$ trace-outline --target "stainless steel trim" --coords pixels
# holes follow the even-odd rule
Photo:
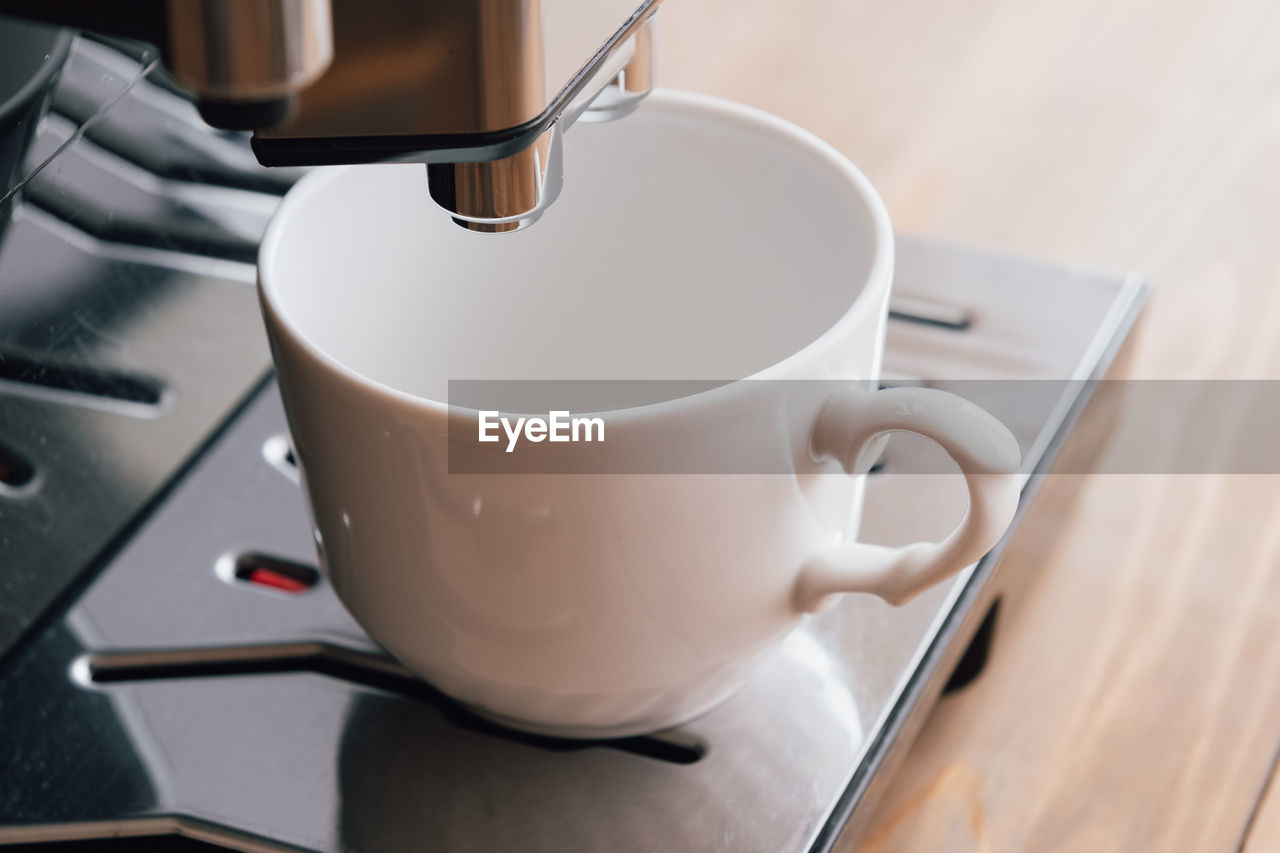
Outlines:
[[[486,233],[507,233],[523,229],[533,224],[560,193],[563,183],[563,159],[560,123],[556,122],[541,135],[531,147],[503,159],[492,161],[432,164],[426,166],[428,189],[433,200],[454,218],[456,223],[469,230]]]
[[[61,842],[119,841],[125,839],[134,839],[142,848],[141,840],[179,837],[251,853],[309,853],[306,848],[262,838],[252,834],[228,828],[209,821],[182,816],[160,816],[108,821],[93,821],[27,826],[0,827],[0,845],[21,844],[54,844]]]
[[[891,296],[889,310],[892,318],[962,331],[972,323],[972,312],[965,307],[938,300],[895,291]]]
[[[264,100],[292,95],[314,82],[328,69],[333,57],[330,0],[169,0],[167,8],[170,45],[165,63],[176,80],[202,98],[236,101]]]
[[[656,84],[658,31],[657,16],[655,11],[641,26],[632,37],[633,45],[630,58],[626,64],[591,102],[580,118],[585,121],[605,121],[617,119],[631,113]]]
[[[321,641],[297,641],[289,642],[228,646],[155,649],[113,650],[89,655],[81,665],[79,658],[72,666],[81,666],[93,682],[108,682],[149,677],[140,673],[168,670],[214,670],[223,665],[251,666],[262,665],[299,666],[306,663],[316,664],[327,663],[414,683],[419,679],[397,662],[384,654],[372,653]]]

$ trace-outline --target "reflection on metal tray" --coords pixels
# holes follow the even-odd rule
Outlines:
[[[100,44],[78,38],[52,96],[51,108],[28,155],[19,191],[0,205],[0,220],[9,221],[0,252],[0,454],[30,466],[32,479],[17,488],[0,473],[0,565],[5,573],[0,618],[1,655],[60,591],[100,554],[181,464],[269,370],[269,353],[260,333],[252,265],[229,259],[251,257],[264,224],[289,182],[256,165],[243,138],[214,133],[201,125],[192,105],[141,79],[143,65]],[[143,156],[143,139],[163,155]],[[115,143],[132,132],[132,147]],[[27,498],[3,500],[21,488]],[[109,105],[96,114],[92,103]],[[207,235],[197,246],[190,237]]]
[[[554,850],[796,850],[828,848],[844,826],[856,833],[876,789],[909,741],[997,597],[1023,578],[997,572],[996,556],[901,609],[853,595],[793,633],[740,694],[698,721],[659,735],[606,742],[566,742],[508,732],[476,719],[387,659],[351,620],[314,568],[311,535],[268,363],[246,260],[285,181],[244,160],[243,139],[204,131],[179,99],[146,81],[131,84],[129,59],[100,45],[80,42],[55,96],[41,168],[32,170],[0,261],[0,521],[0,573],[7,595],[0,616],[0,684],[0,844],[55,840],[71,850],[86,839],[136,838],[138,850],[185,844],[188,849],[322,850],[489,849]],[[898,299],[886,356],[888,378],[1090,378],[1104,369],[1132,321],[1145,289],[1138,278],[1066,270],[903,237],[899,243]],[[963,508],[964,487],[949,477],[895,474],[893,442],[869,485],[863,535],[876,542],[902,542],[943,532]],[[1041,406],[995,411],[1018,433],[1030,476],[1047,464],[1090,389],[1081,381]],[[88,90],[115,68],[121,97],[80,136]],[[163,156],[113,134],[114,115],[156,127]]]

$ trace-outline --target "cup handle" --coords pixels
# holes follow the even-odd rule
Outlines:
[[[855,388],[832,395],[825,403],[811,436],[811,449],[816,459],[835,458],[850,475],[858,471],[859,458],[892,431],[914,432],[938,443],[959,465],[968,483],[969,505],[964,517],[950,534],[940,542],[891,547],[852,543],[835,546],[809,560],[802,568],[793,590],[797,608],[813,612],[829,594],[844,592],[870,592],[897,606],[978,560],[998,542],[1013,520],[1021,493],[1020,450],[1012,433],[987,411],[954,394],[928,388],[900,387],[869,392]]]

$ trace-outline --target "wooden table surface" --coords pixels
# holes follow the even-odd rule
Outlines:
[[[853,158],[880,189],[897,227],[1042,258],[1141,270],[1155,285],[1126,375],[1145,378],[1279,378],[1280,374],[1280,2],[1255,0],[670,0],[664,9],[661,78],[664,84],[713,93],[765,108],[813,130]],[[1280,851],[1280,783],[1270,784],[1280,744],[1280,476],[1109,476],[1051,477],[1005,557],[1038,576],[1019,608],[1005,614],[989,668],[972,687],[939,703],[859,844],[840,848],[873,851]]]

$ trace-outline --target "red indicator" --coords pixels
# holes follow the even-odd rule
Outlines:
[[[316,585],[320,579],[319,572],[313,567],[289,560],[256,553],[241,554],[235,561],[233,574],[238,581],[289,593],[301,593]]]
[[[310,587],[307,583],[296,578],[288,576],[266,568],[255,568],[250,571],[247,578],[249,582],[289,592],[302,592]]]

